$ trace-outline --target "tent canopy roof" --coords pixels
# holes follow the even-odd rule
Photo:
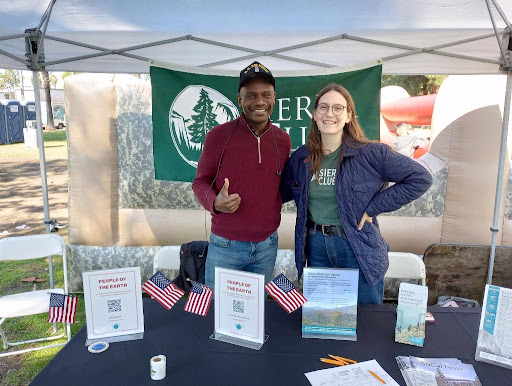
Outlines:
[[[148,72],[148,59],[185,65],[210,67],[222,69],[239,69],[253,60],[259,60],[274,70],[297,70],[336,66],[348,66],[382,58],[384,74],[444,73],[461,74],[497,73],[503,60],[485,0],[414,0],[318,0],[314,2],[261,0],[257,2],[241,2],[234,0],[170,2],[166,0],[153,0],[146,2],[135,0],[112,1],[98,0],[55,0],[44,42],[45,63],[48,70],[100,72]],[[38,26],[50,0],[0,0],[0,68],[26,69],[24,30]],[[492,3],[491,10],[505,46],[508,42],[506,24]],[[497,0],[505,17],[512,21],[512,1]],[[137,49],[112,54],[111,50],[122,50],[129,47]],[[162,41],[167,43],[146,47],[139,46]],[[109,55],[93,56],[102,52]]]

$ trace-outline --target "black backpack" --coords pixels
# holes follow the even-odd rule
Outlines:
[[[208,248],[208,241],[193,241],[181,245],[180,252],[180,274],[172,282],[187,293],[191,290],[191,283],[186,279],[188,278],[193,281],[205,284],[205,265]]]

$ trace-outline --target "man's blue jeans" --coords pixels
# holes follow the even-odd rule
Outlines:
[[[212,232],[208,249],[205,272],[205,284],[214,290],[215,278],[215,266],[226,268],[256,273],[265,275],[265,284],[272,280],[273,271],[276,259],[278,242],[278,237],[277,230],[266,239],[260,242],[247,242],[232,240],[217,235]]]
[[[370,286],[361,270],[357,259],[347,238],[344,234],[336,235],[324,235],[321,231],[314,229],[308,229],[308,235],[306,252],[309,267],[338,268],[355,268],[359,269],[358,295],[358,304],[382,304],[383,300],[383,295],[384,281],[382,278],[375,286]]]

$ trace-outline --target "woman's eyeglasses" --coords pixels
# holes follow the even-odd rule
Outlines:
[[[324,115],[328,113],[330,107],[331,109],[332,107],[332,113],[336,116],[342,115],[346,108],[347,107],[339,104],[338,104],[330,106],[331,105],[323,104],[319,104],[316,108],[319,113],[319,114]]]

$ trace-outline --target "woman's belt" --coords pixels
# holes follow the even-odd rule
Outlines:
[[[317,224],[309,220],[308,219],[307,227],[308,225],[308,229],[314,229],[318,231],[321,231],[323,235],[336,236],[346,236],[343,226],[338,226],[322,224]]]

